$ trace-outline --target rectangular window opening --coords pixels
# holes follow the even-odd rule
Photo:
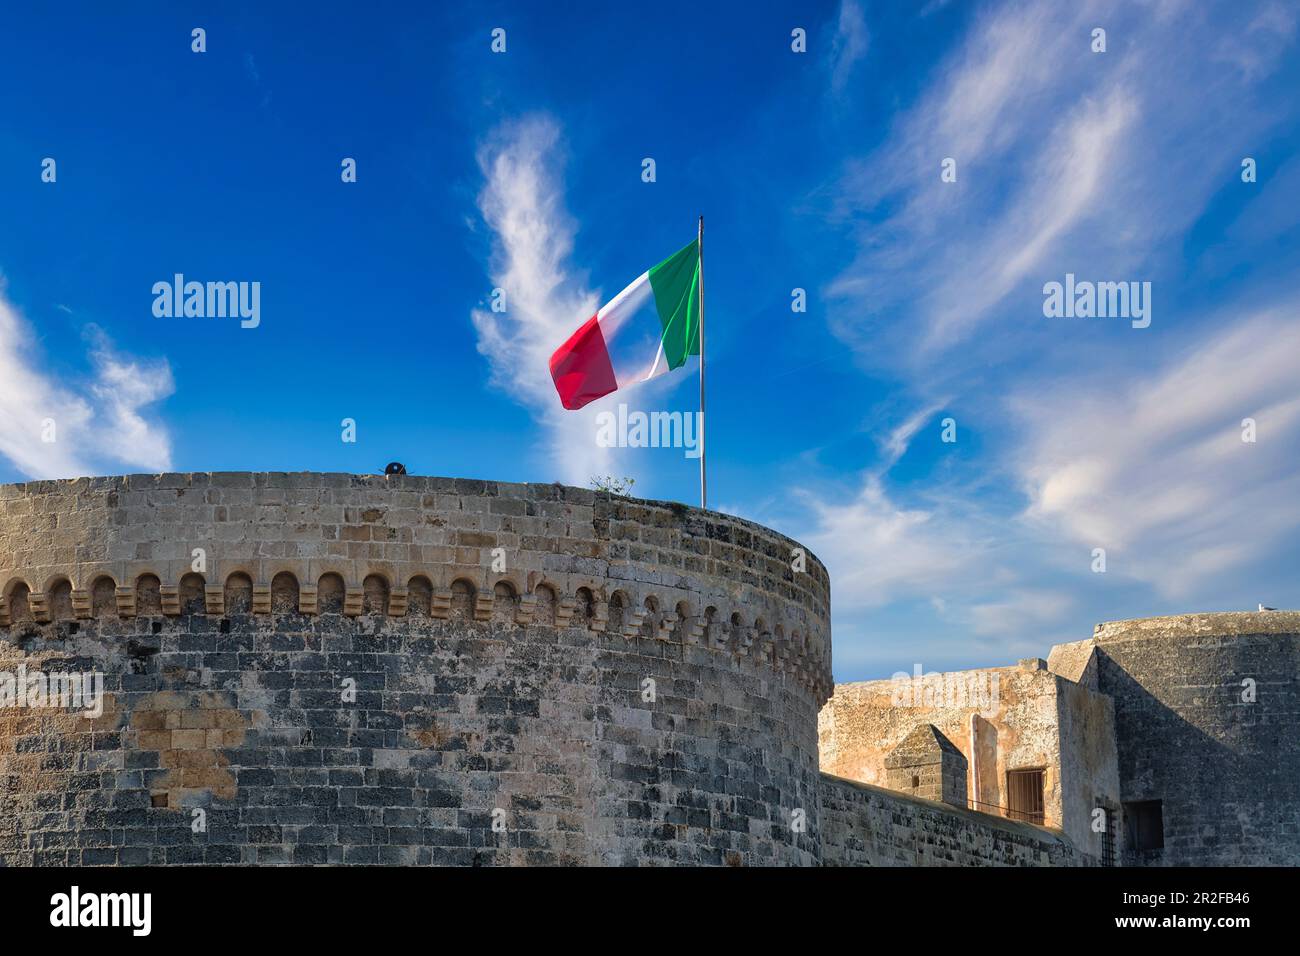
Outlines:
[[[1131,801],[1124,804],[1127,843],[1129,848],[1136,851],[1163,850],[1163,809],[1161,800]]]
[[[1041,769],[1007,771],[1008,806],[1006,815],[1011,819],[1042,825],[1045,819],[1044,804],[1044,781],[1045,771]]]

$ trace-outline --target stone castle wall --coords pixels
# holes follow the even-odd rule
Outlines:
[[[971,806],[988,814],[1004,814],[1010,805],[1008,772],[1042,768],[1044,776],[1044,824],[1063,831],[1084,854],[1101,855],[1101,838],[1092,831],[1090,810],[1094,805],[1118,806],[1119,794],[1111,704],[1104,696],[1049,671],[1043,660],[1027,659],[1014,666],[836,685],[833,696],[819,714],[821,767],[827,773],[873,785],[895,787],[886,770],[890,753],[917,727],[932,723],[966,758],[966,775],[959,789]]]
[[[822,860],[828,866],[1073,866],[1089,864],[1060,832],[908,795],[822,773],[821,794]]]
[[[1300,860],[1300,612],[1198,614],[1100,624],[1091,642],[1098,649],[1098,688],[1113,698],[1121,791],[1127,814],[1134,802],[1160,800],[1163,823],[1163,848],[1130,852],[1129,862],[1141,865],[1296,865]]]
[[[797,543],[745,521],[689,508],[564,488],[413,477],[230,473],[87,479],[0,487],[0,673],[102,671],[109,696],[98,719],[47,706],[0,710],[0,858],[11,863],[620,863],[807,864],[819,862],[816,712],[830,693],[829,588],[825,568],[808,554],[805,573],[790,569]]]
[[[819,716],[823,770],[859,781],[905,790],[906,775],[888,778],[889,753],[915,729],[932,723],[967,755],[973,749],[983,766],[997,771],[981,779],[1001,786],[1008,770],[1043,766],[1046,827],[1064,832],[1076,862],[1149,866],[1215,865],[1226,866],[1296,865],[1300,860],[1300,613],[1289,611],[1196,614],[1105,623],[1088,640],[1054,646],[1048,662],[1022,661],[1021,666],[929,676],[934,692],[917,704],[912,679],[839,685]],[[909,859],[918,854],[933,863],[960,862],[967,857],[928,848],[947,846],[953,832],[981,848],[970,859],[992,862],[1033,858],[994,850],[1001,838],[932,802],[923,816],[940,828],[938,837],[916,823],[900,792],[893,799],[876,786],[850,799],[842,787],[823,785],[824,859]],[[952,707],[948,689],[983,685],[990,676],[999,677],[997,711],[978,715],[975,734],[966,733],[973,706]],[[979,787],[980,808],[994,810],[1006,803],[1004,793]],[[878,830],[892,826],[893,842],[881,847]]]
[[[1113,807],[1122,827],[1135,801],[1162,801],[1164,848],[1126,854],[1128,864],[1293,864],[1300,855],[1300,613],[1194,615],[1101,625],[1091,640],[1054,648],[1050,672],[1037,661],[999,670],[1006,722],[975,723],[1017,759],[1048,767],[1049,827],[1035,827],[818,773],[818,712],[831,693],[829,585],[825,568],[786,537],[730,516],[569,488],[416,477],[228,473],[91,479],[0,486],[0,700],[22,675],[97,673],[105,680],[105,712],[91,716],[35,698],[0,708],[0,864],[245,863],[871,865],[1064,865],[1098,862],[1097,839],[1075,832],[1097,804]],[[846,697],[821,714],[829,770],[864,774],[904,730],[889,699],[870,700],[883,725],[847,723]],[[1026,751],[1044,718],[1055,729],[1056,753]],[[958,750],[969,744],[969,708],[958,708],[948,731]],[[927,721],[945,727],[946,710],[922,701]],[[1057,766],[1064,834],[1053,828]],[[1056,693],[1030,692],[1050,680]]]

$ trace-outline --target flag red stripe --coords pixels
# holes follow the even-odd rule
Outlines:
[[[553,353],[549,363],[551,374],[562,403],[566,409],[576,410],[595,400],[616,390],[618,386],[606,344],[595,314]]]

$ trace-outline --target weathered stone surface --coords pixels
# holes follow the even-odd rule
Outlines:
[[[1279,611],[1199,614],[1106,623],[1097,627],[1093,639],[1099,655],[1099,688],[1114,699],[1121,786],[1124,802],[1161,800],[1164,848],[1128,853],[1128,863],[1144,865],[1300,865],[1300,613]]]
[[[1084,864],[1064,835],[1051,829],[1003,819],[822,773],[821,841],[823,865],[833,866],[1068,866]]]
[[[806,688],[729,654],[607,634],[508,624],[289,613],[271,616],[144,618],[12,627],[0,647],[0,671],[101,669],[110,695],[99,721],[52,708],[0,710],[0,854],[9,864],[344,862],[438,864],[816,864],[816,699]],[[207,811],[207,832],[190,831],[195,806]],[[790,827],[797,809],[811,820],[805,834]],[[655,702],[642,699],[647,679],[658,685]],[[341,699],[349,681],[357,687],[354,703]]]
[[[937,730],[970,760],[964,786],[951,782],[976,808],[995,814],[1007,812],[1010,771],[1042,769],[1045,822],[1064,831],[1081,862],[1113,862],[1131,865],[1300,865],[1300,613],[1276,611],[1200,614],[1099,624],[1092,639],[1054,647],[1047,662],[1029,658],[1013,667],[841,685],[819,715],[821,760],[824,770],[902,792],[948,800]],[[823,788],[823,826],[830,827],[834,796]],[[987,701],[973,699],[970,689],[987,690],[995,686],[998,692]],[[903,841],[928,839],[909,824]]]
[[[885,757],[884,764],[888,785],[891,790],[906,792],[917,797],[943,802],[966,809],[967,805],[967,760],[960,750],[932,724],[919,724]]]
[[[789,568],[794,542],[744,521],[661,503],[601,496],[577,489],[414,478],[226,473],[36,483],[5,488],[0,519],[0,671],[100,671],[109,696],[99,719],[49,707],[0,710],[0,859],[12,864],[268,863],[809,865],[819,862],[816,712],[830,691],[828,577],[814,558],[800,575]],[[93,614],[76,614],[72,601],[31,600],[56,591],[93,593]],[[655,543],[634,556],[622,546],[637,535]],[[492,546],[504,547],[505,572],[494,574]],[[194,548],[204,550],[206,570],[192,571]],[[767,654],[749,647],[757,631]]]
[[[888,771],[887,756],[918,728],[932,724],[965,757],[961,803],[993,815],[1005,815],[1010,804],[1008,772],[1041,768],[1044,782],[1044,823],[1063,832],[1084,855],[1102,856],[1104,836],[1092,830],[1092,812],[1098,805],[1118,807],[1119,789],[1111,699],[1049,671],[1043,661],[1031,659],[1009,667],[909,676],[897,679],[836,685],[834,695],[818,715],[821,768],[829,774],[910,793],[910,774]],[[950,769],[949,797],[956,799],[955,767]]]
[[[1127,854],[1131,863],[1292,863],[1300,859],[1300,613],[1194,615],[1101,625],[1093,637],[1012,667],[965,673],[1000,682],[996,705],[932,694],[896,702],[890,681],[841,686],[819,717],[825,769],[935,796],[932,801],[818,773],[818,711],[831,693],[828,576],[816,558],[794,573],[795,542],[751,523],[674,504],[611,497],[579,489],[411,476],[219,473],[84,479],[0,486],[0,674],[100,672],[108,693],[101,716],[44,705],[0,708],[0,864],[362,864],[1063,865],[1099,862],[1107,839],[1088,826],[1098,806],[1115,810],[1111,835],[1124,828],[1122,801],[1164,801],[1164,849]],[[1004,803],[1008,770],[1043,769],[1046,828],[963,808],[966,797],[995,814]]]

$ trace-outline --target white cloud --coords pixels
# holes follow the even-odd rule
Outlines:
[[[1213,59],[1232,64],[1246,81],[1252,81],[1268,74],[1297,33],[1297,12],[1281,2],[1270,2],[1261,7],[1243,31],[1225,32],[1213,52]]]
[[[35,336],[11,303],[0,294],[0,452],[21,473],[33,478],[66,478],[117,471],[121,465],[161,472],[171,467],[171,442],[165,427],[145,416],[144,410],[173,392],[172,375],[166,361],[148,362],[117,353],[102,332],[93,326],[88,330],[91,343],[89,356],[95,375],[87,382],[63,383],[44,370],[34,353]]]
[[[831,328],[864,367],[884,372],[922,411],[879,434],[882,464],[847,495],[804,496],[806,515],[788,524],[831,567],[838,643],[886,643],[922,651],[967,642],[993,664],[1010,649],[1086,633],[1095,620],[1202,605],[1254,607],[1253,573],[1277,578],[1300,529],[1300,477],[1294,474],[1300,439],[1300,388],[1292,366],[1300,348],[1300,302],[1254,315],[1263,285],[1242,290],[1236,276],[1269,261],[1275,273],[1269,242],[1288,233],[1295,164],[1283,164],[1231,203],[1240,163],[1293,124],[1296,106],[1264,82],[1293,52],[1297,17],[1275,2],[1243,15],[1232,5],[1163,0],[1123,5],[1085,1],[1075,4],[1004,3],[986,6],[874,150],[843,165],[829,192],[828,221],[846,229],[855,247],[849,265],[827,284]],[[1043,322],[1041,285],[1070,271],[1090,280],[1152,280],[1157,305],[1150,333],[1131,332],[1127,322]],[[933,478],[887,474],[938,407],[951,409],[962,425],[961,454],[933,459]],[[1216,246],[1208,210],[1229,212],[1229,225]],[[1108,574],[1090,573],[1092,547],[1108,548]],[[1108,52],[1090,52],[1091,28],[1107,27]],[[1259,421],[1259,442],[1240,442],[1244,417]],[[940,162],[957,159],[958,182],[940,182]],[[1208,240],[1199,258],[1218,271],[1210,278],[1186,256]],[[1193,303],[1226,303],[1217,316]]]
[[[937,183],[940,158],[958,157],[960,167],[976,162],[989,162],[1010,152],[1032,118],[1040,118],[1045,109],[1045,94],[1054,83],[1063,83],[1061,66],[1074,24],[1053,18],[1051,11],[1040,5],[1009,5],[983,18],[953,56],[943,65],[915,105],[903,112],[883,146],[868,157],[850,163],[841,185],[845,210],[869,209],[889,197],[901,198],[907,207],[896,217],[900,223],[925,218],[916,227],[929,232],[953,191],[928,188]]]
[[[999,600],[975,604],[969,608],[970,629],[974,634],[986,637],[1007,636],[1016,637],[1027,628],[1033,629],[1050,626],[1059,621],[1076,606],[1076,598],[1069,593],[1049,589],[1015,588]],[[1040,644],[1038,650],[1045,655],[1046,648]]]
[[[1156,595],[1150,607],[1199,609],[1206,593],[1247,608],[1255,598],[1241,573],[1292,545],[1300,531],[1300,475],[1293,466],[1300,443],[1300,380],[1293,369],[1300,350],[1300,303],[1290,302],[1243,318],[1226,312],[1179,357],[1134,373],[1114,365],[1069,377],[1020,382],[1005,404],[1015,428],[1008,457],[986,461],[981,477],[991,485],[1019,486],[1029,504],[1021,511],[978,490],[946,482],[918,491],[890,483],[887,474],[938,409],[927,405],[880,434],[881,461],[851,497],[795,492],[806,509],[788,528],[823,560],[832,574],[838,641],[902,641],[917,653],[961,655],[951,635],[965,635],[969,653],[991,664],[1011,654],[1043,652],[1053,641],[1086,636],[1092,622],[1122,616],[1120,601],[1142,600],[1125,582]],[[916,619],[915,632],[929,631],[922,646],[916,634],[882,634],[878,622],[923,599],[933,608],[935,621]],[[1090,572],[1093,547],[1108,550],[1105,581]],[[1242,419],[1256,420],[1257,441],[1242,442]],[[840,661],[890,656],[883,651],[852,651]]]
[[[850,163],[840,182],[835,215],[860,221],[857,258],[829,285],[829,296],[840,304],[832,319],[833,330],[872,363],[911,370],[924,367],[966,340],[1006,296],[1033,271],[1078,221],[1085,218],[1118,158],[1115,146],[1136,110],[1132,98],[1113,78],[1072,103],[1067,91],[1080,83],[1065,65],[1072,61],[1071,46],[1085,42],[1085,12],[1020,4],[1005,6],[982,18],[876,152]],[[957,182],[940,181],[942,160],[956,161]]]
[[[807,544],[827,566],[835,586],[834,606],[839,610],[878,607],[900,599],[918,596],[942,600],[963,591],[963,582],[971,577],[987,579],[987,546],[973,523],[949,509],[937,505],[907,506],[888,493],[886,475],[905,454],[913,438],[942,406],[929,404],[912,412],[879,439],[881,455],[878,465],[864,475],[856,495],[845,502],[822,498],[806,489],[796,489],[794,498],[808,509],[793,536]]]
[[[831,90],[837,94],[843,91],[857,62],[865,56],[869,45],[869,36],[862,7],[854,0],[842,0],[835,34],[832,41],[831,62]]]
[[[853,225],[858,249],[853,262],[828,284],[834,330],[868,365],[918,374],[946,389],[966,369],[1018,350],[1051,351],[1062,337],[1038,336],[1033,303],[1044,281],[1083,269],[1108,278],[1154,278],[1164,253],[1197,219],[1249,149],[1284,117],[1277,103],[1255,101],[1253,84],[1273,70],[1294,32],[1292,19],[1268,6],[1245,26],[1229,10],[1189,4],[1139,5],[1117,9],[1094,3],[1063,5],[1008,3],[984,13],[876,151],[848,163],[837,185],[832,217]],[[1204,51],[1217,49],[1226,37],[1249,47],[1250,68],[1206,70]],[[1104,55],[1089,52],[1090,32],[1105,11],[1110,47]],[[940,182],[940,162],[949,156],[957,161],[957,183]],[[1013,323],[1016,335],[988,337],[979,332]]]
[[[478,349],[490,362],[494,382],[523,402],[548,429],[551,459],[561,481],[585,486],[592,476],[610,471],[610,450],[596,447],[594,417],[598,402],[578,411],[567,411],[560,405],[549,370],[550,354],[597,308],[597,296],[570,272],[575,226],[564,207],[562,175],[563,161],[559,126],[547,116],[534,116],[498,127],[479,150],[478,162],[486,182],[477,202],[484,220],[494,233],[491,281],[506,294],[507,312],[495,313],[488,308],[475,309],[472,318],[479,337]]]
[[[1132,98],[1122,90],[1112,90],[1103,102],[1087,102],[1050,132],[1037,159],[1041,172],[1003,212],[1001,221],[976,248],[962,248],[959,255],[944,257],[945,279],[927,302],[933,317],[923,347],[933,348],[965,340],[975,326],[994,315],[994,307],[1026,279],[1037,279],[1047,257],[1062,238],[1090,215],[1106,181],[1107,173],[1120,154],[1122,138],[1130,132],[1138,111]]]
[[[118,353],[101,330],[91,328],[93,348],[90,354],[98,375],[88,388],[96,404],[96,430],[111,438],[111,445],[103,451],[113,457],[143,466],[152,471],[167,471],[171,466],[171,439],[166,430],[146,418],[141,410],[173,393],[174,385],[169,365],[164,361],[148,362]],[[124,451],[130,456],[126,460],[119,457]]]
[[[562,408],[549,371],[550,355],[599,307],[599,297],[570,266],[576,228],[564,205],[561,129],[549,116],[535,115],[499,126],[479,149],[478,162],[486,182],[478,199],[480,213],[494,235],[490,274],[494,286],[504,290],[508,311],[497,314],[488,307],[475,309],[471,317],[478,334],[478,349],[490,362],[493,382],[526,405],[547,431],[546,452],[559,480],[585,487],[593,476],[627,476],[626,452],[597,446],[595,415],[628,398],[618,392],[574,412]],[[639,388],[653,395],[662,385],[652,383]]]
[[[838,610],[880,606],[909,597],[950,593],[959,578],[964,578],[979,559],[981,547],[964,535],[966,530],[930,508],[907,508],[892,499],[876,476],[869,476],[855,498],[843,503],[817,499],[805,492],[800,495],[810,508],[809,530],[797,534],[827,566],[834,583],[834,606]]]
[[[1300,528],[1300,477],[1294,470],[1295,449],[1300,448],[1300,381],[1295,374],[1295,357],[1300,354],[1300,305],[1292,304],[1243,319],[1233,319],[1179,359],[1134,379],[1116,373],[1083,386],[1025,389],[1011,403],[1027,430],[1017,466],[1031,503],[1027,516],[1086,548],[1102,547],[1108,550],[1108,571],[1144,580],[1169,598],[1193,596],[1209,579],[1271,552]],[[1257,442],[1242,442],[1242,419],[1256,419]]]
[[[943,407],[944,402],[936,402],[920,408],[889,432],[883,444],[884,460],[877,474],[887,471],[902,458],[916,433]]]

